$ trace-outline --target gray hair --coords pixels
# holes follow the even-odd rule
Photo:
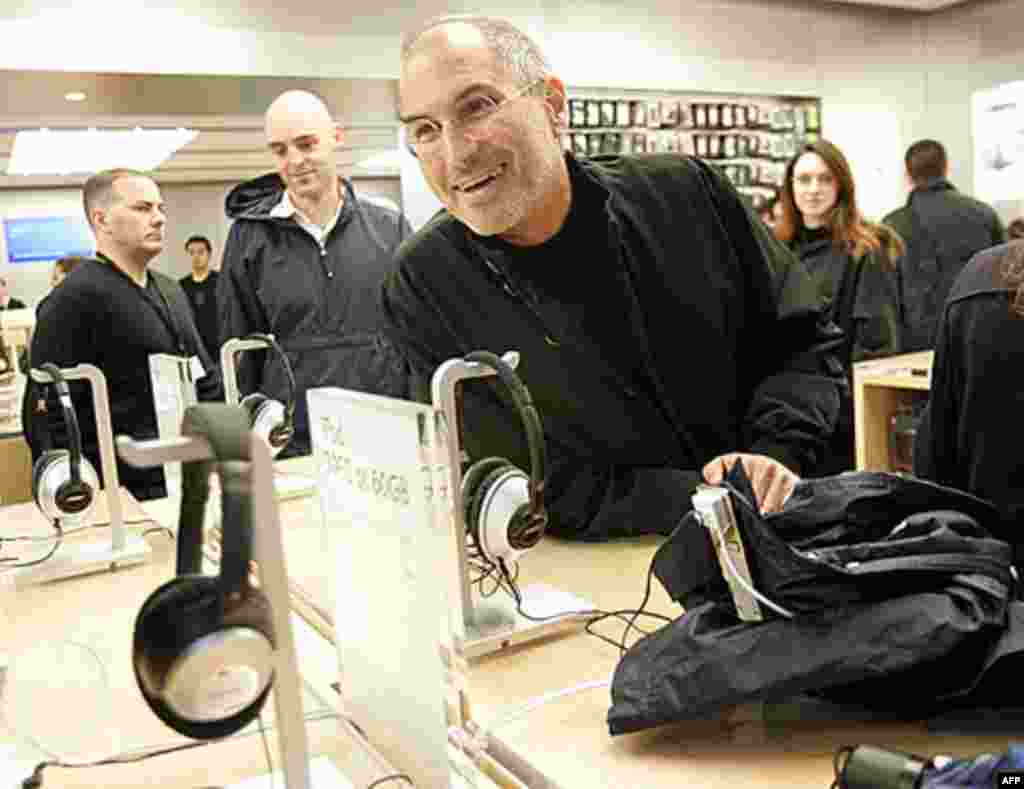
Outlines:
[[[403,65],[414,51],[418,40],[428,31],[449,24],[465,24],[479,31],[498,61],[514,76],[520,85],[526,85],[546,78],[551,72],[551,66],[543,52],[534,40],[524,32],[505,19],[472,14],[448,14],[431,19],[405,36],[402,43],[400,57]]]

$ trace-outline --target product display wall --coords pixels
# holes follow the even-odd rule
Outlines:
[[[582,156],[612,153],[680,152],[703,159],[722,171],[759,208],[776,194],[782,183],[785,164],[804,142],[816,139],[821,134],[821,102],[818,98],[700,93],[678,93],[590,88],[569,90],[568,128],[563,137],[565,149]]]

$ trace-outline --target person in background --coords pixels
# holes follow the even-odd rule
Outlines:
[[[106,375],[113,432],[148,440],[159,436],[148,361],[152,353],[172,354],[187,357],[196,373],[199,400],[223,399],[219,369],[208,356],[199,336],[186,297],[176,281],[148,268],[150,263],[163,249],[166,218],[159,186],[147,174],[126,168],[100,172],[88,178],[83,189],[83,209],[96,240],[96,256],[81,263],[49,294],[40,308],[29,354],[33,369],[48,362],[64,368],[84,363],[95,365]],[[46,444],[66,447],[63,420],[52,387],[33,383],[31,425],[25,434],[36,460]],[[81,428],[83,453],[102,476],[93,402],[88,383],[74,380],[69,385]],[[138,468],[118,461],[119,480],[139,501],[168,495],[162,467]],[[41,431],[48,433],[50,440],[44,442]]]
[[[1001,220],[989,205],[959,192],[948,179],[949,165],[945,147],[936,140],[925,139],[913,143],[906,151],[904,160],[909,193],[906,205],[886,215],[882,223],[893,228],[906,243],[907,251],[898,264],[897,283],[902,319],[903,351],[910,352],[932,349],[938,319],[952,284],[968,260],[979,251],[1002,243],[1007,239]]]
[[[804,470],[813,465],[834,428],[842,370],[832,352],[840,340],[838,330],[822,321],[820,306],[804,268],[770,234],[726,178],[698,159],[677,154],[577,158],[560,145],[567,106],[566,89],[533,39],[505,20],[478,16],[451,16],[434,20],[405,38],[401,56],[399,109],[406,139],[431,189],[446,207],[402,246],[381,295],[390,334],[411,362],[415,398],[430,403],[430,378],[440,363],[475,350],[520,352],[518,374],[530,391],[545,432],[549,467],[545,490],[551,533],[580,541],[672,531],[691,508],[691,497],[700,481],[719,482],[724,469],[741,461],[764,512],[780,509]],[[517,412],[504,389],[491,379],[464,384],[465,446],[471,461],[497,455],[529,469],[528,452]]]
[[[207,351],[213,360],[219,364],[220,340],[219,313],[217,306],[217,293],[219,273],[211,268],[212,243],[205,236],[193,235],[186,241],[184,248],[191,260],[191,273],[179,280],[192,308],[196,324]]]
[[[25,303],[10,295],[6,278],[0,275],[0,310],[13,309],[22,309],[26,308]]]
[[[1010,223],[1007,229],[1007,235],[1010,240],[1024,239],[1024,218],[1017,218]]]
[[[68,255],[60,258],[55,261],[51,274],[50,281],[51,290],[61,284],[65,277],[81,263],[88,259],[78,255]]]
[[[303,91],[287,91],[274,100],[265,116],[266,141],[278,171],[234,187],[226,199],[227,215],[234,220],[225,248],[218,292],[221,342],[255,332],[273,334],[289,359],[297,382],[294,435],[279,457],[307,454],[311,451],[306,392],[307,388],[332,386],[396,397],[408,396],[407,365],[381,332],[378,291],[398,246],[411,230],[406,220],[395,207],[357,194],[349,180],[338,175],[337,150],[343,135],[320,98]],[[242,396],[256,391],[283,402],[288,390],[283,365],[274,353],[250,352],[238,356],[239,391]]]
[[[859,211],[852,171],[841,149],[825,139],[806,143],[788,163],[780,196],[781,217],[773,232],[798,255],[815,284],[822,307],[846,336],[841,359],[852,381],[852,363],[865,359],[894,354],[901,351],[899,307],[894,263],[902,252],[902,241],[891,231],[866,221]],[[822,476],[854,468],[853,396],[847,388],[838,426],[827,458],[815,471]]]
[[[980,252],[969,261],[953,284],[938,322],[931,377],[930,398],[914,440],[914,472],[917,476],[969,492],[997,504],[1011,529],[1022,535],[1015,545],[1016,562],[1024,561],[1024,532],[1019,532],[1024,519],[1024,463],[1020,463],[1021,434],[1019,418],[1024,401],[1021,371],[1024,367],[1024,240],[1017,240]]]

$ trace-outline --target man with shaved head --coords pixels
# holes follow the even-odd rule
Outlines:
[[[225,248],[218,292],[221,342],[255,332],[272,333],[289,358],[296,380],[295,433],[280,457],[307,454],[311,451],[305,390],[312,387],[333,386],[398,397],[408,396],[405,363],[381,332],[377,295],[398,244],[410,233],[409,224],[392,205],[356,194],[350,181],[338,175],[336,150],[343,136],[320,97],[301,90],[283,92],[270,106],[265,117],[266,142],[278,170],[237,186],[227,195],[227,215],[234,220]],[[239,390],[242,395],[257,391],[283,402],[289,391],[283,365],[274,354],[260,352],[239,356]]]
[[[415,396],[428,399],[430,375],[444,360],[476,349],[521,352],[520,371],[543,423],[548,453],[547,501],[553,533],[586,540],[673,530],[690,506],[691,495],[699,481],[718,482],[725,467],[741,459],[763,511],[779,510],[802,474],[812,471],[835,426],[843,371],[834,355],[841,334],[826,323],[806,270],[770,235],[724,176],[702,161],[681,155],[605,156],[579,159],[562,149],[567,90],[533,40],[505,20],[476,16],[435,19],[408,37],[402,49],[398,108],[408,144],[430,186],[445,208],[402,246],[382,294],[390,335],[411,362]],[[466,448],[473,462],[494,455],[529,467],[526,443],[510,398],[490,381],[464,385]]]

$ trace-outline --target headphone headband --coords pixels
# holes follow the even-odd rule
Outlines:
[[[212,446],[215,462],[204,461],[182,464],[182,497],[178,549],[178,575],[199,574],[201,567],[202,530],[209,489],[209,475],[215,464],[220,478],[222,518],[222,549],[219,580],[219,592],[224,600],[234,592],[244,593],[248,587],[253,535],[249,420],[244,408],[218,403],[204,403],[186,408],[181,433],[206,438]]]
[[[480,350],[469,353],[464,357],[465,361],[481,363],[493,369],[499,378],[506,386],[520,415],[526,434],[531,463],[528,489],[529,497],[529,512],[525,515],[532,529],[543,531],[548,520],[543,495],[546,477],[546,451],[542,423],[529,391],[511,366],[503,359],[493,352]]]
[[[48,362],[40,365],[38,369],[50,375],[57,394],[64,420],[68,433],[70,481],[77,486],[81,483],[82,440],[76,412],[73,405],[68,384],[60,369],[57,365]]]

